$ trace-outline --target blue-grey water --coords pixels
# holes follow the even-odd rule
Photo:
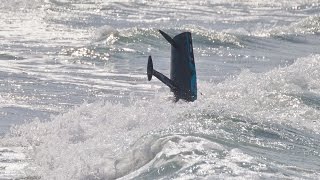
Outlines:
[[[59,180],[120,179],[318,179],[320,174],[320,4],[318,0],[198,0],[181,1],[177,0],[114,0],[1,0],[0,7],[0,130],[2,135],[0,142],[0,179],[55,179]],[[169,76],[170,68],[170,44],[158,33],[159,28],[172,36],[188,30],[192,33],[198,81],[198,100],[192,103],[181,102],[173,103],[171,91],[157,80],[147,81],[146,72],[147,57],[152,54],[155,69]]]

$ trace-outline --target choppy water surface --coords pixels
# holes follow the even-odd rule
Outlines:
[[[114,1],[90,0],[75,1],[67,0],[3,0],[0,5],[0,43],[0,129],[2,136],[0,143],[0,179],[191,179],[317,179],[320,174],[320,21],[320,6],[317,0],[272,1],[233,1],[229,0],[205,1],[193,1],[163,0],[159,1],[129,0]],[[156,80],[148,82],[146,76],[147,56],[153,55],[155,69],[169,75],[170,45],[157,33],[159,28],[173,36],[184,31],[192,32],[199,90],[198,100],[192,103],[172,103],[169,89]]]

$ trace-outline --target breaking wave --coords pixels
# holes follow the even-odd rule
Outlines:
[[[284,36],[297,35],[314,34],[318,34],[320,31],[320,17],[318,16],[310,16],[312,17],[308,17],[297,22],[295,22],[287,26],[278,27],[267,30],[255,32],[254,35],[261,37],[271,37]]]
[[[91,103],[86,103],[64,114],[54,117],[49,121],[44,121],[40,119],[12,128],[11,133],[1,140],[2,146],[22,146],[26,148],[27,155],[33,159],[31,167],[28,171],[31,177],[41,177],[45,179],[81,179],[146,178],[159,178],[163,176],[170,177],[174,179],[202,177],[215,178],[224,177],[244,177],[285,178],[288,173],[291,177],[308,178],[316,177],[317,169],[310,169],[297,161],[290,160],[286,161],[277,159],[278,153],[295,158],[302,158],[312,167],[316,167],[319,162],[315,162],[312,157],[318,157],[319,153],[318,130],[320,126],[319,120],[320,94],[319,77],[320,65],[320,55],[315,55],[299,59],[291,66],[275,69],[266,73],[252,73],[245,70],[238,76],[229,79],[219,84],[214,84],[207,82],[200,82],[200,89],[202,93],[197,102],[191,103],[179,102],[175,104],[166,99],[167,93],[156,93],[153,97],[146,100],[133,96],[129,104],[113,103],[108,101]],[[303,157],[306,151],[311,157]],[[292,156],[291,151],[297,154]]]
[[[103,40],[105,44],[109,45],[113,44],[118,41],[127,42],[125,43],[132,42],[130,43],[137,42],[145,42],[149,43],[150,41],[154,44],[159,44],[159,39],[162,38],[157,29],[153,28],[136,28],[138,27],[127,29],[120,29],[116,30],[110,26],[104,26],[100,28],[93,32],[93,40],[99,42]],[[174,34],[179,31],[181,32],[188,31],[192,33],[194,38],[198,43],[209,44],[219,46],[229,46],[242,47],[240,40],[235,36],[231,34],[221,32],[217,32],[213,30],[209,30],[202,27],[190,25],[186,25],[182,27],[174,29],[162,29],[163,31]]]

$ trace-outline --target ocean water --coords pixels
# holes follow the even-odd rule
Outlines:
[[[0,179],[47,179],[70,180],[119,179],[309,179],[318,179],[320,175],[320,4],[318,0],[204,0],[196,1],[162,0],[158,1],[148,0],[2,0],[0,6],[0,149]],[[181,101],[174,103],[169,89],[157,80],[147,81],[146,72],[147,56],[152,55],[155,69],[169,76],[170,68],[170,44],[158,33],[158,28],[173,36],[185,31],[192,32],[198,87],[198,100],[191,103]]]

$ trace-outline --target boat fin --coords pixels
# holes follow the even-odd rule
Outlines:
[[[148,61],[147,68],[147,72],[148,80],[150,81],[152,79],[153,71],[153,64],[151,56],[149,56]]]
[[[153,64],[151,56],[149,56],[148,61],[147,68],[147,72],[148,80],[150,81],[152,79],[152,75],[153,75],[157,78],[162,82],[168,86],[172,91],[177,91],[178,89],[177,87],[172,80],[167,77],[161,73],[153,69]]]
[[[175,42],[169,35],[164,32],[160,30],[159,31],[161,34],[173,47],[178,48],[177,42],[176,44]]]

